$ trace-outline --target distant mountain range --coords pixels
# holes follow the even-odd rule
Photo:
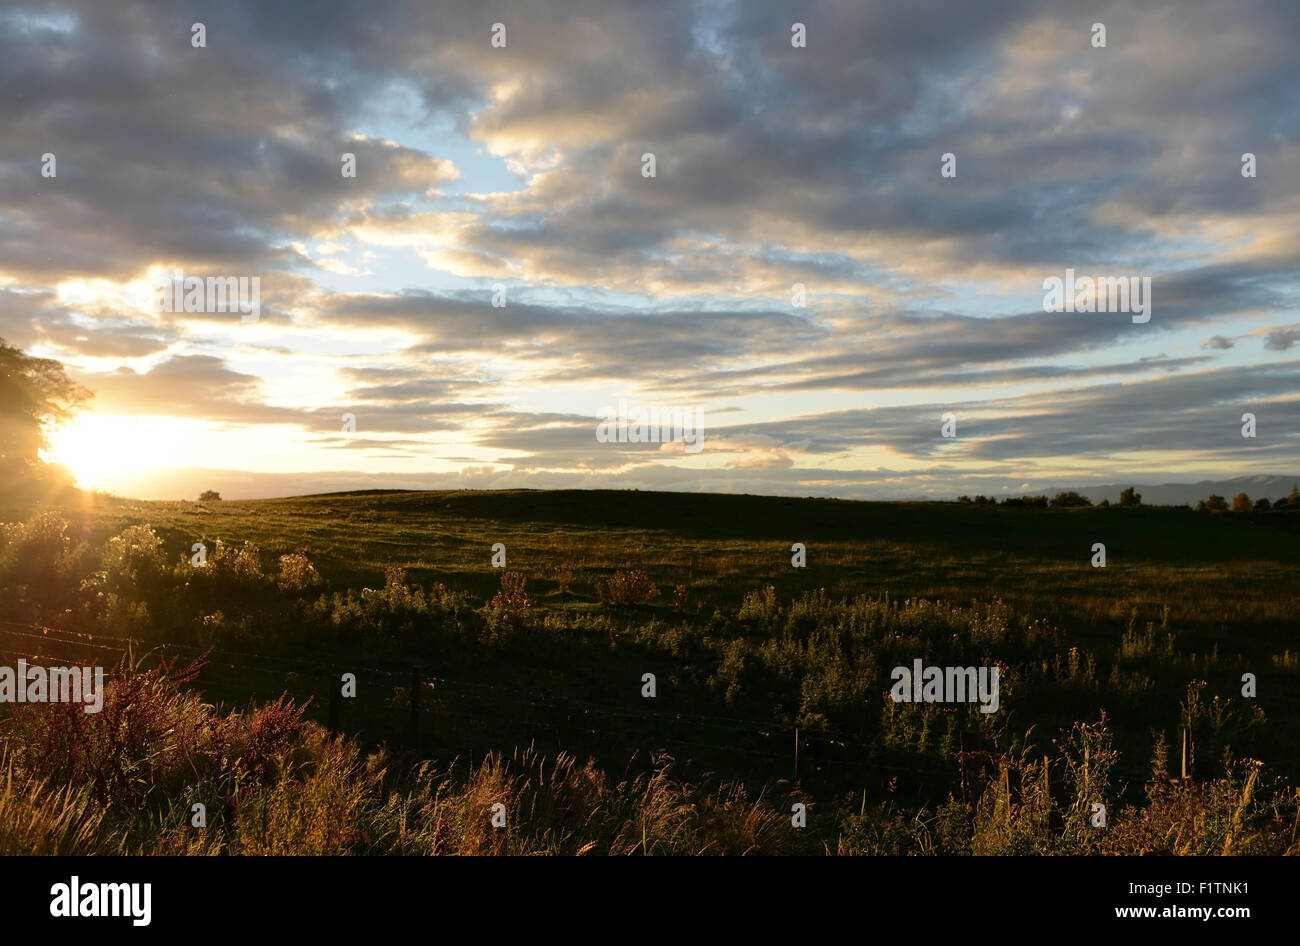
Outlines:
[[[1104,499],[1116,504],[1123,489],[1133,486],[1140,495],[1145,505],[1194,505],[1214,493],[1222,496],[1230,502],[1237,494],[1245,492],[1252,500],[1264,497],[1274,500],[1289,495],[1294,484],[1300,483],[1300,476],[1281,476],[1260,474],[1221,480],[1204,480],[1193,483],[1168,483],[1156,485],[1136,483],[1124,483],[1113,485],[1062,487],[1058,489],[1031,491],[1025,495],[1046,495],[1050,497],[1059,492],[1074,490],[1096,503]]]

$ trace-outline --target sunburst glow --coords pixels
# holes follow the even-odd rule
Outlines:
[[[204,425],[186,419],[144,416],[139,417],[87,414],[54,433],[51,439],[50,459],[68,468],[82,488],[106,488],[110,482],[124,474],[161,467],[174,466],[187,462]]]

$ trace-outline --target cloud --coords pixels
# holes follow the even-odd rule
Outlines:
[[[1268,350],[1275,351],[1288,351],[1300,338],[1300,331],[1292,329],[1279,329],[1269,333],[1266,338],[1264,347]]]
[[[572,0],[526,4],[397,0],[260,3],[62,0],[0,13],[0,336],[65,360],[97,394],[97,411],[185,416],[252,431],[272,425],[297,431],[296,456],[319,466],[318,452],[397,467],[459,456],[477,482],[621,482],[844,490],[971,475],[1022,483],[1039,464],[1062,470],[1146,462],[1171,470],[1295,464],[1297,441],[1281,427],[1247,446],[1224,436],[1233,409],[1281,417],[1300,394],[1293,366],[1300,208],[1300,66],[1293,49],[1300,7],[1252,0],[1227,8],[1101,3],[1082,21],[1068,0],[977,5],[949,0],[877,5],[835,0],[800,5]],[[704,406],[721,424],[705,446],[721,470],[665,450],[594,442],[594,410],[621,391]],[[221,313],[161,313],[138,299],[149,274],[178,266],[191,274],[260,276],[264,314],[255,326]],[[1152,321],[1135,325],[1126,314],[1042,312],[1042,280],[1065,270],[1153,277]],[[1260,363],[1242,366],[1238,339],[1264,335]],[[959,414],[957,441],[936,438],[938,413]],[[1091,21],[1108,23],[1108,47],[1089,46]],[[808,25],[807,49],[789,44],[794,17]],[[340,413],[356,414],[356,436],[338,435]],[[194,21],[207,24],[207,48],[190,45]],[[1241,177],[1242,153],[1257,156],[1258,177]],[[488,42],[496,21],[509,30],[505,49]],[[939,175],[942,154],[956,155],[957,177]],[[41,176],[43,154],[57,155],[57,177]],[[356,155],[356,178],[341,175],[342,154]],[[656,154],[657,176],[641,175],[644,153]]]

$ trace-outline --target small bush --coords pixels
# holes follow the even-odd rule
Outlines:
[[[605,588],[608,601],[617,606],[634,606],[647,604],[658,597],[660,591],[651,581],[647,573],[642,570],[632,570],[630,571],[617,571],[606,583]]]
[[[781,615],[781,604],[774,587],[768,586],[748,592],[743,601],[737,617],[742,621],[751,621],[765,627],[773,628]]]
[[[167,574],[168,568],[161,539],[149,525],[134,525],[109,540],[104,555],[104,576],[106,586],[113,591],[139,598],[161,586]]]
[[[0,575],[16,584],[34,588],[37,598],[53,600],[70,579],[80,573],[86,552],[86,544],[74,541],[68,533],[69,523],[60,516],[47,512],[36,516],[24,523],[5,524],[0,530]]]
[[[493,598],[489,607],[500,616],[523,617],[534,604],[525,591],[525,577],[521,572],[503,571],[500,578],[501,588]]]
[[[180,667],[177,660],[164,660],[147,671],[140,662],[125,658],[105,684],[101,711],[90,714],[77,702],[17,705],[7,719],[4,734],[18,764],[34,778],[87,788],[100,806],[128,813],[174,796],[185,782],[206,779],[229,785],[236,791],[262,783],[272,775],[301,722],[302,710],[283,698],[250,711],[218,718],[198,694],[184,688],[196,679],[202,667],[202,658]]]
[[[322,584],[322,579],[305,553],[297,552],[281,556],[279,560],[279,575],[276,585],[284,592],[299,594],[312,590]]]
[[[554,566],[552,570],[559,592],[563,597],[567,596],[575,576],[575,569],[573,565],[566,562]]]
[[[256,545],[247,541],[237,549],[218,538],[204,568],[195,570],[203,574],[213,583],[227,590],[258,588],[266,582],[261,562],[260,551]]]

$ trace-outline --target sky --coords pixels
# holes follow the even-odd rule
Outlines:
[[[1300,4],[1275,2],[821,2],[329,2],[54,2],[0,7],[0,336],[32,354],[58,359],[95,395],[84,417],[56,436],[51,455],[88,487],[148,498],[192,498],[203,487],[237,498],[345,488],[637,488],[879,498],[1017,493],[1088,483],[1185,481],[1300,470]],[[1048,311],[1044,281],[1078,275],[1151,279],[1149,319],[1121,311]],[[608,442],[596,436],[603,410],[622,401],[698,417],[704,442]],[[189,277],[258,279],[256,319],[236,311],[165,311],[156,286],[178,271]]]

